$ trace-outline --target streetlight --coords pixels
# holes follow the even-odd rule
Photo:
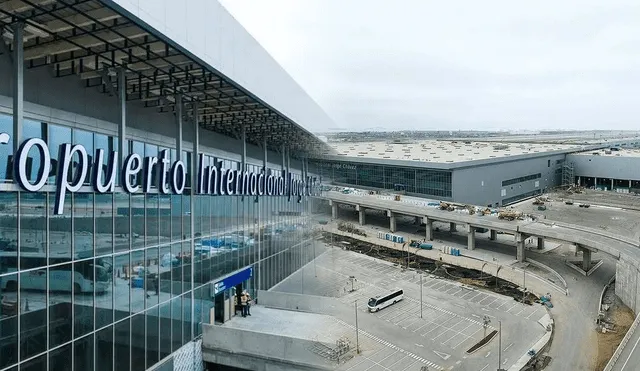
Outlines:
[[[501,344],[502,344],[501,339],[501,321],[499,321],[499,354],[498,363],[498,367],[497,371],[506,371],[500,367],[502,363],[501,360],[502,351]]]
[[[423,318],[423,280],[423,276],[421,273],[420,275],[420,318]]]
[[[526,297],[526,290],[527,292],[526,285],[526,267],[523,267],[523,304],[524,304]]]
[[[357,306],[357,298],[354,303],[355,305],[355,313],[356,331],[356,350],[358,355],[360,353],[359,346],[359,335],[358,322],[358,318],[357,311],[358,313]]]
[[[488,326],[491,322],[490,318],[486,315],[483,315],[483,321],[484,335],[483,339],[486,338],[486,331],[488,327]]]

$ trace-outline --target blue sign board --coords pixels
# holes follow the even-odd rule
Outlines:
[[[218,281],[213,283],[213,294],[216,295],[223,292],[227,289],[245,281],[252,277],[254,267],[250,266]]]

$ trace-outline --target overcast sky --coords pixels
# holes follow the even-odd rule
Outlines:
[[[640,129],[640,0],[595,0],[518,2],[514,1],[338,0],[219,0],[233,15],[325,110],[335,120],[337,128],[353,130],[382,129],[515,129],[526,130],[549,129]]]

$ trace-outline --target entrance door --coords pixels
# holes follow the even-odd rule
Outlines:
[[[215,323],[220,323],[218,324],[224,323],[224,314],[225,310],[224,305],[225,300],[224,299],[224,292],[222,292],[215,295],[214,302],[214,312],[215,314],[214,319]]]

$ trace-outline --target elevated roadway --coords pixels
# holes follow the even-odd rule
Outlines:
[[[450,229],[455,230],[457,225],[464,225],[468,236],[468,249],[475,249],[475,228],[485,228],[491,230],[491,239],[495,239],[497,231],[514,234],[518,260],[524,261],[525,257],[524,241],[530,237],[537,237],[539,246],[548,238],[574,244],[583,251],[583,269],[587,270],[590,265],[591,251],[600,251],[616,258],[616,294],[622,302],[638,314],[640,310],[640,247],[637,241],[595,229],[548,219],[530,218],[526,220],[500,220],[494,215],[488,216],[441,210],[437,207],[427,205],[429,201],[407,200],[396,201],[383,196],[363,194],[345,194],[329,190],[316,198],[328,201],[332,208],[332,217],[338,220],[339,204],[354,206],[359,213],[360,224],[365,225],[365,209],[383,210],[390,219],[390,231],[395,232],[396,224],[395,219],[397,215],[413,216],[425,224],[425,238],[432,241],[434,221],[450,223]],[[636,369],[640,355],[640,331],[635,331],[628,343],[621,344],[617,352],[620,356],[610,364],[607,370],[619,370]]]
[[[484,228],[494,231],[499,231],[515,235],[517,248],[523,250],[518,252],[518,259],[524,261],[524,243],[519,243],[529,237],[548,238],[572,243],[584,249],[595,251],[601,251],[619,259],[624,255],[626,260],[637,264],[640,260],[640,249],[637,242],[601,231],[571,224],[542,219],[532,220],[501,220],[494,216],[484,216],[479,214],[471,215],[454,211],[447,211],[434,207],[411,202],[397,201],[379,198],[375,195],[353,194],[343,194],[338,192],[330,191],[318,197],[331,203],[336,219],[337,204],[352,205],[363,215],[365,209],[373,209],[386,211],[390,219],[390,231],[395,232],[395,215],[401,215],[414,216],[423,220],[426,226],[426,239],[432,240],[432,221],[449,222],[454,230],[456,225],[464,225],[469,235],[469,248],[474,249],[475,228]],[[361,214],[360,223],[365,224],[364,216]]]

